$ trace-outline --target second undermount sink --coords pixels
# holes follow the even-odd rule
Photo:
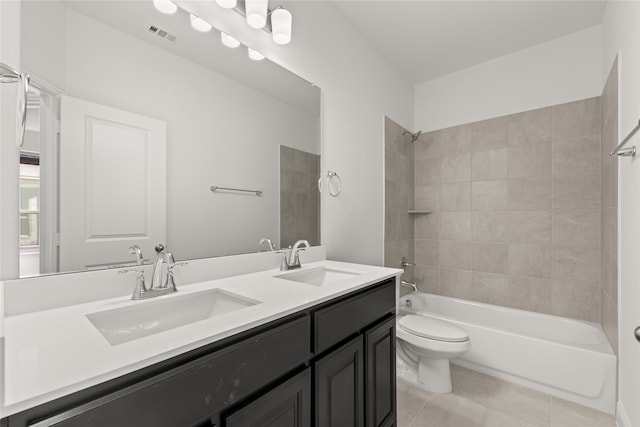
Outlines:
[[[357,276],[362,273],[360,272],[322,266],[322,267],[307,269],[281,274],[274,277],[297,282],[317,286],[321,286]]]
[[[185,295],[173,295],[131,306],[88,314],[86,316],[93,325],[108,341],[113,346],[217,316],[235,311],[258,304],[261,302],[218,289],[204,291]]]

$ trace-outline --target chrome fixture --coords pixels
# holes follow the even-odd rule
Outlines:
[[[16,135],[16,143],[17,147],[22,147],[24,142],[24,138],[26,127],[27,106],[30,77],[27,73],[20,73],[8,65],[0,62],[0,83],[17,83],[21,86],[18,91],[17,108]]]
[[[297,269],[301,267],[299,259],[299,252],[306,249],[300,246],[310,247],[309,241],[305,240],[298,240],[293,246],[290,250],[289,256],[289,260],[287,260],[287,251],[276,251],[283,255],[282,262],[280,268],[281,271],[285,271],[293,269]]]
[[[415,282],[410,282],[403,280],[401,280],[401,286],[405,287],[409,287],[412,288],[412,291],[417,292],[418,290]]]
[[[158,254],[154,265],[150,287],[146,286],[144,273],[144,269],[133,268],[121,270],[117,273],[123,274],[128,273],[137,273],[137,278],[136,286],[132,295],[132,300],[136,300],[145,299],[177,292],[177,288],[175,283],[173,269],[178,266],[188,265],[188,262],[175,262],[173,255],[165,249],[163,245],[159,245],[155,247]],[[166,269],[164,268],[166,263]]]
[[[129,248],[129,254],[134,255],[135,255],[136,259],[136,265],[141,266],[145,261],[149,261],[145,259],[144,260],[141,249],[138,245],[134,245]]]
[[[412,133],[408,131],[404,131],[403,130],[402,135],[409,135],[411,138],[411,142],[414,143],[415,143],[422,133],[422,131],[417,131],[416,133]]]
[[[327,186],[329,190],[329,194],[333,197],[339,196],[342,190],[341,179],[337,172],[331,171],[327,171]],[[318,188],[321,193],[322,191],[322,175],[318,181]],[[333,182],[336,185],[332,185]]]
[[[262,190],[257,190],[245,189],[226,187],[215,186],[211,186],[210,189],[212,192],[216,192],[220,190],[233,191],[238,192],[242,192],[255,193],[256,196],[261,196],[263,192]]]
[[[268,251],[275,251],[276,249],[275,245],[271,240],[271,239],[267,237],[264,237],[260,239],[259,244],[262,245],[266,243],[268,246]]]
[[[636,153],[636,146],[626,147],[628,148],[622,148],[635,134],[640,128],[640,120],[635,128],[631,130],[631,131],[615,149],[611,151],[610,156],[620,156],[629,157],[627,156],[635,157]]]
[[[406,269],[408,267],[414,267],[415,265],[415,263],[408,262],[405,257],[402,257],[402,262],[401,260],[400,266],[404,269]]]

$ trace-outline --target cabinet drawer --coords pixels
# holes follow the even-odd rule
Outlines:
[[[221,410],[281,377],[295,367],[305,363],[310,355],[310,320],[308,315],[267,331],[171,370],[34,424],[38,426],[117,426],[141,426],[151,425],[155,427],[196,425],[208,420],[214,422]]]
[[[314,345],[313,351],[317,354],[355,333],[360,331],[386,314],[395,310],[395,278],[388,280],[373,288],[321,309],[313,313],[314,331]]]

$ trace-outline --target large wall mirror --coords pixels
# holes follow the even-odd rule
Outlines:
[[[146,259],[154,260],[156,244],[165,244],[178,260],[256,252],[266,248],[258,243],[265,236],[281,247],[286,247],[298,239],[307,239],[313,245],[320,244],[320,200],[317,182],[320,175],[320,89],[267,59],[260,61],[250,60],[244,45],[232,50],[220,44],[220,33],[215,30],[205,33],[192,30],[187,12],[164,15],[156,10],[151,1],[46,1],[22,1],[21,12],[21,67],[32,76],[33,85],[29,93],[27,131],[21,153],[20,181],[20,277],[119,266],[136,260],[128,248],[137,243]]]

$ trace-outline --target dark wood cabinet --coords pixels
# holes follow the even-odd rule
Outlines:
[[[395,317],[391,317],[377,326],[365,332],[366,398],[366,427],[384,427],[395,423],[396,403],[396,368],[395,345]]]
[[[225,417],[225,427],[311,427],[311,380],[310,367],[301,373],[265,394],[234,413]]]
[[[130,426],[141,427],[221,426],[326,427],[386,427],[395,424],[395,279],[390,279],[357,291],[156,364],[10,416],[0,420],[1,427],[51,426],[72,427]]]
[[[364,427],[364,352],[362,335],[319,360],[315,365],[316,419],[316,427],[337,427],[341,426]]]

